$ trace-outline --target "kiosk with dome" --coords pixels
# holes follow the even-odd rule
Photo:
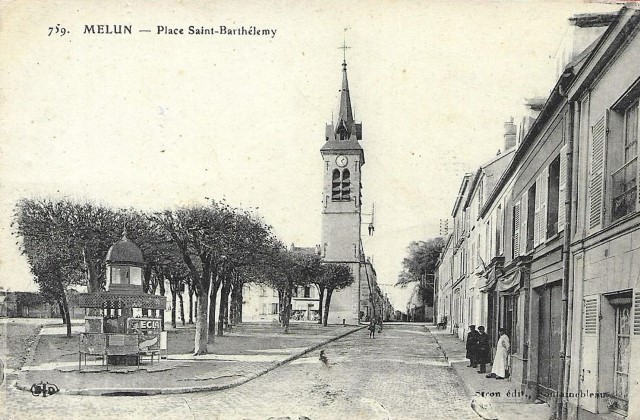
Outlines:
[[[85,316],[85,332],[79,335],[79,368],[81,368],[83,356],[86,365],[86,355],[102,357],[102,362],[108,368],[109,364],[139,365],[143,356],[150,355],[152,363],[155,355],[160,358],[161,341],[166,349],[166,332],[163,332],[161,318],[142,316],[143,310],[162,311],[166,305],[166,297],[144,293],[142,285],[142,270],[145,263],[140,248],[129,239],[125,229],[122,239],[115,243],[109,250],[106,257],[106,286],[104,291],[80,294],[79,303],[81,307],[91,309],[91,315]]]

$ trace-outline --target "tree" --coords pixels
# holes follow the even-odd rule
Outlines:
[[[238,291],[241,295],[243,285],[247,279],[243,274],[247,267],[267,265],[271,252],[271,246],[273,242],[271,227],[263,222],[257,215],[245,210],[234,209],[232,222],[228,227],[231,231],[224,236],[225,240],[224,246],[225,258],[220,275],[222,287],[218,321],[218,336],[222,336],[224,330],[228,327],[230,315],[230,301],[231,293],[235,290],[236,297],[235,312],[237,312]]]
[[[328,317],[332,295],[334,291],[342,289],[351,285],[355,280],[350,268],[346,264],[326,263],[322,267],[322,283],[326,290],[326,296],[324,304],[325,306],[323,317],[323,325],[327,326]]]
[[[66,292],[71,285],[86,285],[89,291],[98,291],[103,287],[105,270],[104,259],[109,248],[119,237],[122,225],[119,217],[112,209],[87,203],[80,203],[67,200],[23,199],[17,203],[14,214],[14,234],[22,239],[22,251],[26,255],[33,274],[42,294],[51,301],[57,301],[63,310],[65,320],[67,324],[67,335],[70,336],[71,330]]]
[[[265,259],[265,263],[260,270],[260,274],[262,281],[278,291],[280,311],[279,312],[281,325],[284,333],[289,333],[289,325],[292,309],[292,293],[295,287],[311,284],[312,280],[320,270],[320,259],[317,255],[298,252],[287,250],[282,243],[275,241],[270,247],[271,250],[268,258]]]
[[[226,259],[224,245],[225,241],[224,237],[228,232],[227,228],[232,218],[232,211],[223,203],[218,203],[211,201],[210,205],[205,207],[187,207],[156,213],[151,217],[152,221],[164,229],[172,243],[177,247],[188,270],[197,300],[197,307],[196,330],[194,348],[194,355],[206,354],[209,337],[209,324],[215,322],[214,318],[209,320],[209,305],[210,291],[214,277],[218,278],[222,263]],[[215,299],[210,303],[214,308],[213,312],[215,317]]]
[[[426,241],[414,241],[410,243],[407,249],[407,255],[402,262],[402,270],[395,285],[403,288],[412,283],[417,282],[421,296],[426,305],[430,306],[433,305],[433,297],[434,290],[432,282],[428,281],[434,273],[438,260],[440,254],[445,245],[443,238],[433,238]]]

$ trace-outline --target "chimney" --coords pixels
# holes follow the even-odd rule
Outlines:
[[[558,77],[564,72],[566,66],[572,62],[606,31],[607,27],[615,20],[618,12],[607,12],[605,13],[595,13],[577,14],[568,19],[569,24],[569,28],[564,38],[563,45],[557,56],[557,68],[556,72]]]
[[[531,98],[525,99],[525,103],[526,113],[523,118],[517,143],[518,146],[522,141],[528,132],[543,108],[547,98],[541,97],[535,97]]]
[[[514,118],[510,117],[509,121],[505,122],[504,125],[505,132],[504,133],[504,152],[508,151],[516,146],[517,136],[516,131],[516,126],[514,123]]]

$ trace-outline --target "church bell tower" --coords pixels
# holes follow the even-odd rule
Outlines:
[[[360,241],[361,229],[361,195],[362,184],[361,169],[365,162],[364,151],[359,142],[362,138],[362,125],[354,121],[347,76],[347,64],[345,59],[342,64],[342,86],[337,122],[326,125],[325,142],[320,151],[323,159],[323,180],[322,237],[321,252],[325,263],[341,263],[350,266],[355,279],[354,285],[333,294],[328,323],[342,323],[344,319],[347,323],[354,324],[358,322],[361,309],[360,301],[362,250]]]

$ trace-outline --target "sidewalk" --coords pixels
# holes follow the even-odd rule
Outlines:
[[[89,395],[139,395],[172,394],[227,389],[247,382],[299,357],[325,344],[364,328],[364,326],[333,326],[323,327],[317,324],[291,324],[289,334],[282,334],[279,326],[266,323],[256,323],[237,326],[223,337],[215,337],[214,343],[209,343],[209,355],[192,356],[195,328],[191,327],[172,329],[168,330],[168,359],[152,363],[146,357],[141,367],[109,366],[108,372],[100,360],[87,356],[87,365],[78,370],[78,337],[76,332],[69,339],[55,327],[43,327],[24,366],[17,374],[16,387],[28,392],[33,384],[43,381],[57,385],[63,394]]]
[[[445,356],[449,365],[454,369],[463,383],[470,397],[481,395],[489,398],[500,420],[507,419],[528,419],[535,420],[542,419],[546,420],[552,418],[552,411],[548,405],[540,401],[534,404],[525,404],[525,397],[518,384],[512,382],[508,379],[504,380],[498,380],[491,378],[486,378],[486,374],[478,374],[477,369],[468,367],[469,361],[466,357],[466,350],[465,343],[445,330],[437,330],[435,325],[426,325],[427,329],[435,339]],[[491,365],[487,365],[487,372],[491,372]]]

